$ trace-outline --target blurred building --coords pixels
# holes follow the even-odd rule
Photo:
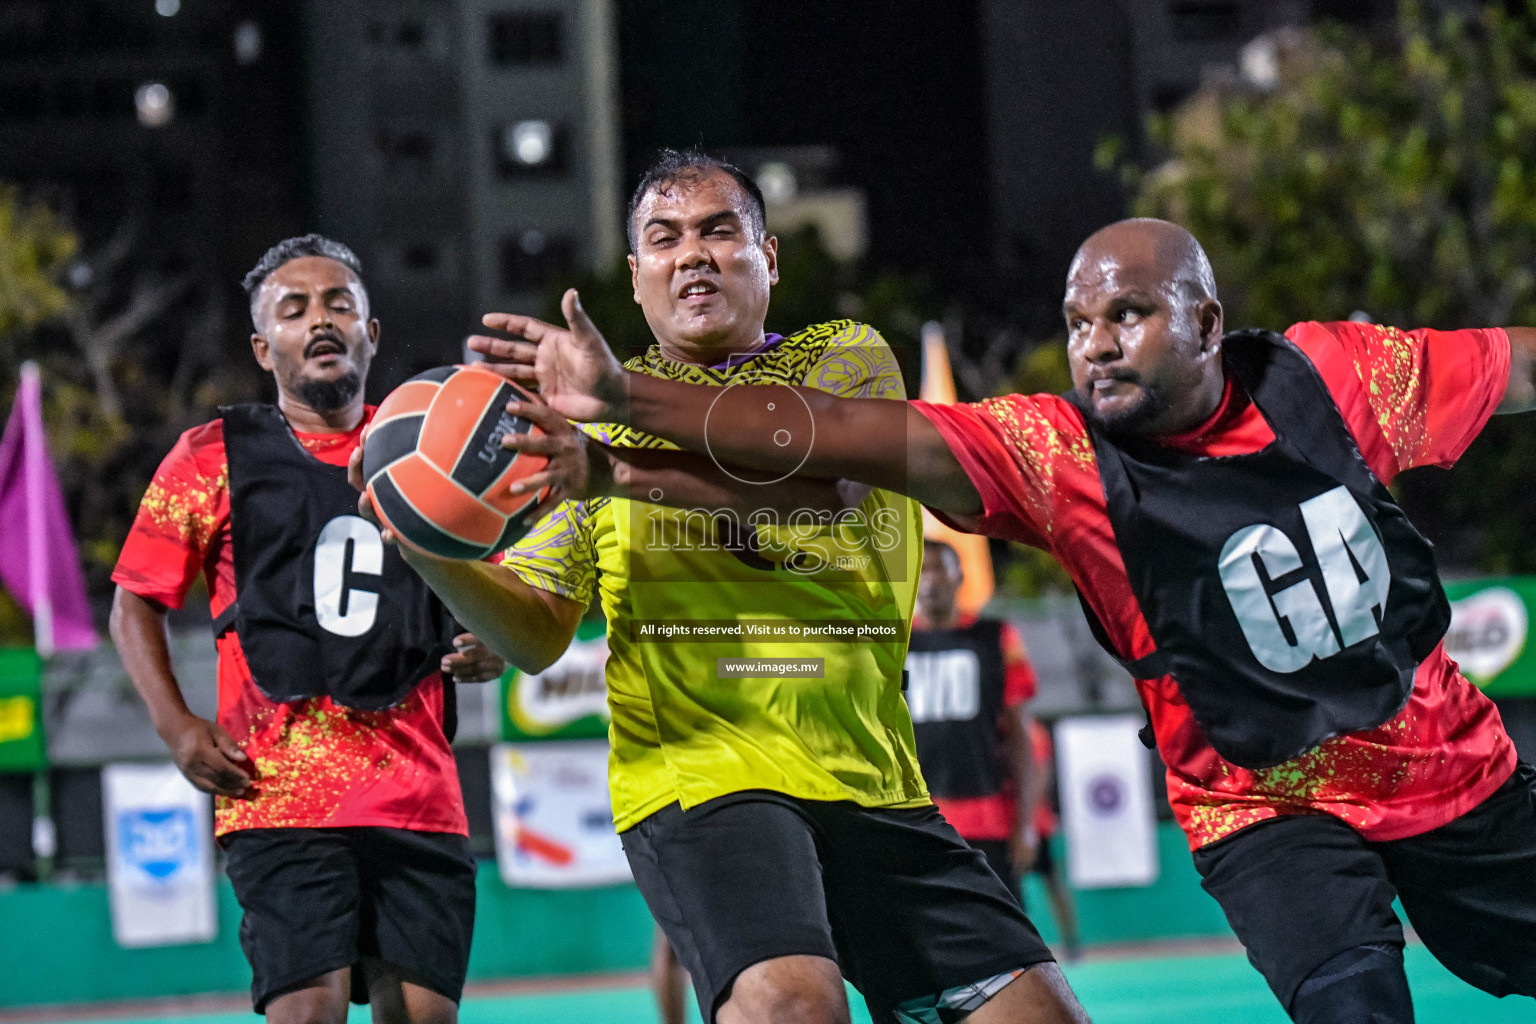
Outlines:
[[[223,345],[246,332],[238,279],[272,239],[302,227],[302,193],[296,171],[302,147],[297,122],[299,59],[294,21],[284,0],[247,0],[238,5],[175,0],[0,0],[0,180],[17,183],[61,211],[83,240],[82,260],[68,278],[71,289],[92,294],[106,312],[131,302],[133,288],[166,281],[184,284],[158,315],[151,346],[168,350],[159,361],[205,369],[229,354]]]
[[[271,243],[304,230],[326,231],[360,252],[387,335],[372,389],[377,393],[414,369],[452,359],[481,312],[502,308],[539,311],[552,277],[615,258],[622,250],[615,30],[611,0],[255,0],[234,4],[189,0],[0,0],[0,180],[15,182],[59,208],[85,239],[85,256],[112,251],[133,275],[186,282],[177,302],[143,345],[191,334],[207,347],[203,367],[239,353],[248,330],[238,280]],[[102,287],[83,266],[71,287]],[[122,281],[107,307],[126,304],[131,285]]]
[[[319,230],[349,241],[367,266],[371,296],[386,330],[371,391],[379,393],[415,371],[453,359],[482,313],[500,309],[541,313],[550,282],[577,269],[605,264],[622,252],[614,21],[610,0],[309,0],[305,7],[309,74],[309,172],[313,221]]]
[[[769,217],[818,223],[824,233],[853,238],[854,225],[863,220],[867,265],[909,274],[946,299],[975,286],[988,253],[988,207],[984,79],[977,0],[798,0],[776,3],[737,2],[735,17],[718,16],[720,30],[736,33],[723,52],[739,52],[739,67],[702,69],[703,80],[739,98],[739,135],[731,142],[710,143],[754,149],[771,157],[746,169],[757,172],[767,163],[782,183],[786,166],[797,178],[796,198]],[[835,156],[829,163],[812,158],[816,150]]]
[[[830,254],[841,261],[855,261],[865,256],[868,246],[867,199],[863,189],[835,182],[840,156],[832,146],[784,146],[776,147],[740,147],[724,150],[724,157],[751,175],[764,193],[768,232],[782,236],[810,227],[815,228]]]

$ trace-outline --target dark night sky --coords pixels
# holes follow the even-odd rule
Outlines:
[[[619,6],[627,183],[633,181],[657,146],[699,144],[708,147],[823,144],[841,153],[840,181],[866,189],[869,205],[872,264],[925,273],[940,286],[955,281],[984,250],[987,206],[982,68],[974,3],[964,0],[935,4],[928,0],[884,0],[880,4],[825,0],[801,0],[793,5],[724,3],[705,0],[631,0]]]
[[[939,280],[952,279],[966,263],[982,254],[987,205],[982,71],[973,3],[888,0],[878,5],[850,4],[836,0],[806,0],[787,12],[784,4],[750,4],[743,22],[747,67],[753,69],[743,87],[743,113],[754,143],[818,142],[840,148],[847,178],[869,192],[873,262],[906,270],[928,269]]]

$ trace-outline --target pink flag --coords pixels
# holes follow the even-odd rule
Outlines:
[[[40,374],[34,362],[23,363],[17,396],[0,442],[0,581],[32,615],[36,649],[45,658],[60,649],[84,649],[94,647],[97,640],[75,545],[58,481],[47,453],[42,414]]]

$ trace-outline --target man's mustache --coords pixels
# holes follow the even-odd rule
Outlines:
[[[315,336],[306,346],[303,355],[305,359],[313,357],[318,347],[323,344],[329,344],[335,347],[341,353],[345,353],[347,349],[346,344],[339,334],[332,332],[324,332]]]
[[[1111,370],[1101,371],[1086,378],[1079,390],[1085,395],[1093,393],[1097,381],[1104,380],[1127,383],[1141,387],[1143,383],[1141,375],[1137,371],[1127,368],[1116,368]]]

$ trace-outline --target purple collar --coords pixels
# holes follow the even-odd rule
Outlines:
[[[770,350],[784,340],[784,336],[774,333],[766,333],[760,343],[746,352],[729,355],[725,360],[710,367],[715,370],[728,370]]]

